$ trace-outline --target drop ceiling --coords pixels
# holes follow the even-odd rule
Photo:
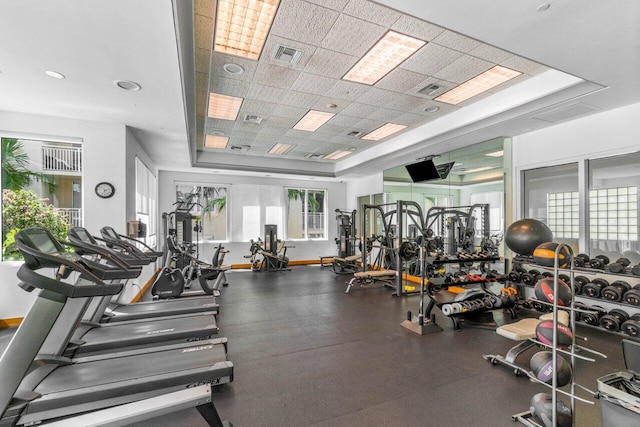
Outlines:
[[[502,136],[512,136],[640,101],[640,28],[640,1],[622,0],[612,3],[580,0],[554,1],[546,12],[537,12],[540,1],[476,0],[414,2],[403,0],[282,0],[260,60],[252,61],[211,51],[216,1],[210,0],[112,0],[80,0],[28,1],[9,0],[0,2],[0,110],[127,125],[161,170],[195,170],[202,167],[230,173],[285,173],[303,176],[349,179],[414,161],[416,157],[441,153]],[[428,43],[390,74],[371,87],[340,78],[389,28],[422,39]],[[496,64],[510,66],[524,75],[455,107],[440,103],[418,92],[429,84],[456,85]],[[244,97],[239,118],[247,114],[263,117],[261,123],[206,121],[206,101],[211,91]],[[376,143],[347,135],[352,131],[369,132],[389,120],[408,126],[404,131]],[[291,128],[310,108],[337,114],[315,132],[296,131]],[[206,133],[223,132],[240,150],[201,149]],[[297,65],[286,65],[271,59],[277,45],[296,48],[303,52]],[[324,155],[337,149],[352,149],[355,153],[337,161],[305,158],[306,154]],[[295,145],[284,157],[264,154],[277,142]],[[139,91],[124,91],[113,84],[120,79],[136,81],[143,88]],[[246,69],[243,75],[230,75],[221,67],[232,62]],[[61,71],[67,78],[58,81],[43,75],[43,70]],[[434,115],[423,111],[434,104],[441,108]]]

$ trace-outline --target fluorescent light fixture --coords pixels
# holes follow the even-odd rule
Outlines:
[[[310,131],[312,132],[316,130],[334,116],[336,114],[314,110],[309,110],[307,114],[301,119],[297,122],[293,129],[306,131]]]
[[[495,172],[495,173],[480,175],[469,180],[473,182],[477,181],[481,181],[495,179],[503,178],[503,173],[499,172]]]
[[[374,84],[400,64],[419,49],[427,42],[389,30],[348,72],[342,79],[370,85]]]
[[[469,169],[464,171],[465,174],[474,173],[495,169],[495,167],[491,166],[483,166],[485,167],[480,167],[473,169]]]
[[[504,150],[498,150],[500,151],[490,152],[492,153],[487,153],[486,156],[495,157],[502,157],[504,154]]]
[[[283,155],[296,146],[293,145],[281,143],[277,143],[269,150],[268,154],[277,155]]]
[[[396,124],[388,123],[362,137],[361,139],[366,140],[372,140],[376,141],[387,137],[407,127],[408,126]]]
[[[243,98],[242,98],[212,93],[210,95],[209,102],[208,117],[226,120],[236,120],[239,111],[243,101]]]
[[[56,79],[65,79],[65,75],[64,75],[61,73],[55,71],[49,70],[45,70],[44,73],[46,75],[49,77]]]
[[[352,154],[352,151],[347,151],[337,150],[323,157],[324,159],[329,160],[337,160]]]
[[[516,77],[523,73],[501,66],[494,66],[494,67],[458,86],[435,98],[435,100],[446,103],[456,105],[468,99],[486,91]]]
[[[259,58],[270,29],[278,7],[279,0],[219,0],[216,17],[216,24],[214,42],[214,51],[231,54],[255,60]]]
[[[206,135],[205,142],[205,147],[210,148],[225,149],[227,146],[229,139],[229,137],[220,136],[214,135]]]

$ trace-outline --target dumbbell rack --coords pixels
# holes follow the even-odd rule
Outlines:
[[[557,297],[552,304],[537,300],[539,303],[551,306],[553,311],[553,344],[551,348],[552,356],[552,366],[557,367],[558,353],[570,354],[572,373],[570,392],[558,389],[557,369],[553,369],[552,381],[551,385],[541,381],[530,372],[529,379],[551,389],[552,401],[552,425],[557,426],[557,394],[563,394],[571,399],[572,426],[575,426],[576,415],[576,400],[593,405],[592,401],[576,396],[576,386],[595,397],[596,393],[575,382],[575,360],[580,359],[593,362],[596,360],[574,353],[577,348],[575,333],[576,328],[575,313],[580,310],[575,308],[575,290],[573,286],[574,271],[573,264],[573,251],[567,244],[559,244],[555,251],[553,273],[553,295],[558,295],[559,281],[559,254],[562,249],[566,249],[569,254],[568,261],[571,267],[568,271],[570,279],[571,299],[570,307],[562,308],[569,311],[569,315],[571,330],[574,331],[570,351],[561,350],[557,348],[558,336],[558,313],[559,307]],[[534,420],[531,410],[511,416],[513,420],[529,427],[542,427]],[[580,349],[607,358],[604,354],[579,346]],[[545,344],[536,340],[531,340],[540,345],[546,346]],[[568,269],[562,269],[564,273]]]
[[[429,302],[426,309],[425,317],[436,319],[432,314],[432,309],[436,306],[440,308],[445,304],[453,302],[440,297],[438,288],[454,286],[480,285],[485,292],[491,294],[491,293],[486,287],[487,284],[496,283],[495,280],[488,280],[485,273],[480,279],[466,282],[446,283],[446,277],[441,277],[429,278],[426,288],[426,292],[429,297]],[[492,263],[500,260],[500,257],[492,256],[482,256],[473,258],[449,257],[445,258],[435,257],[426,257],[425,262],[435,266],[440,266],[448,264],[461,264],[473,262],[487,263]],[[476,311],[470,311],[448,315],[452,322],[455,330],[460,330],[462,325],[460,319],[460,315],[485,312],[488,310],[478,310]],[[509,309],[513,319],[516,315],[512,308]]]

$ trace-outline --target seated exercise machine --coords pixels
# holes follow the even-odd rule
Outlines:
[[[265,271],[269,272],[280,271],[289,271],[288,265],[289,259],[287,256],[287,249],[294,246],[287,246],[285,242],[277,238],[277,225],[265,225],[265,239],[263,243],[259,238],[255,243],[252,239],[250,249],[251,255],[250,255],[252,271]],[[257,255],[262,255],[262,261],[257,260]]]
[[[210,340],[144,349],[127,350],[112,354],[70,359],[62,355],[74,330],[68,330],[65,336],[55,342],[47,338],[67,307],[84,303],[83,299],[117,294],[124,286],[120,283],[107,283],[99,277],[114,266],[102,270],[99,263],[89,264],[77,254],[70,252],[47,231],[40,228],[28,228],[16,233],[15,241],[25,260],[17,273],[21,288],[29,292],[40,289],[38,296],[0,359],[0,425],[32,425],[59,420],[58,425],[88,425],[86,418],[91,418],[91,425],[122,425],[155,417],[173,411],[195,406],[210,425],[221,425],[211,401],[210,386],[228,383],[233,380],[233,364],[226,360],[226,343]],[[53,278],[39,273],[42,268],[54,270]],[[78,279],[73,283],[67,280],[73,272]],[[80,414],[86,414],[84,419],[74,419]]]
[[[349,213],[336,209],[336,217],[339,236],[335,239],[338,249],[338,255],[333,258],[332,263],[332,267],[335,274],[351,274],[357,272],[359,268],[358,263],[362,256],[356,254],[356,234],[355,221],[356,209]]]

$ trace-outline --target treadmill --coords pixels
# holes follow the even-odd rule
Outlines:
[[[205,312],[217,314],[220,309],[213,296],[206,296],[183,299],[175,299],[129,303],[120,303],[113,301],[110,296],[105,296],[90,307],[91,316],[88,320],[95,323],[102,323],[126,321],[154,317],[162,317]],[[162,252],[145,252],[138,249],[132,244],[127,242],[110,227],[103,227],[101,233],[109,237],[101,239],[114,249],[123,249],[130,260],[134,260],[145,265],[155,261]],[[88,233],[82,235],[81,240],[97,245],[96,239]],[[113,235],[118,236],[113,239]]]
[[[166,395],[208,385],[212,386],[231,382],[233,378],[233,364],[226,360],[226,339],[204,340],[200,342],[126,351],[111,355],[101,355],[72,360],[60,355],[68,343],[68,337],[58,343],[60,351],[47,356],[37,354],[66,305],[79,298],[116,294],[121,291],[123,285],[119,283],[105,283],[93,273],[99,268],[90,266],[77,254],[68,252],[48,231],[40,228],[27,228],[15,235],[16,244],[26,260],[17,273],[22,288],[30,292],[37,288],[41,291],[0,359],[0,425],[29,425],[121,405],[153,399],[162,403]],[[55,277],[51,278],[36,272],[43,268],[54,269]],[[73,271],[80,277],[73,284],[66,280]],[[170,397],[165,404],[171,405]]]
[[[83,315],[91,302],[91,298],[78,298],[71,304],[67,304],[60,316],[59,321],[49,335],[48,340],[57,343],[66,336],[67,331],[77,326],[63,355],[67,357],[74,357],[110,353],[121,351],[125,346],[129,349],[196,341],[210,339],[219,332],[215,316],[209,313],[201,313],[177,316],[136,320],[103,324],[81,321]],[[76,254],[83,256],[82,261],[91,267],[94,274],[104,281],[123,280],[137,277],[142,272],[140,268],[132,267],[104,246],[79,243],[69,243],[75,248]],[[87,230],[75,228],[69,231],[69,237],[76,236]],[[44,345],[40,353],[47,353]],[[88,256],[98,256],[94,259],[86,258]]]

